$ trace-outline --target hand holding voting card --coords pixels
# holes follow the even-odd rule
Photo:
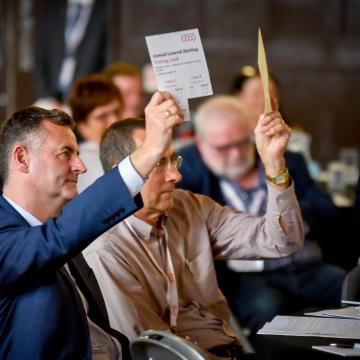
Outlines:
[[[185,120],[190,120],[188,99],[205,96],[212,95],[213,93],[206,61],[198,29],[189,30],[150,36],[146,36],[146,41],[152,64],[155,73],[157,84],[159,90],[169,92],[178,102],[185,116]]]
[[[269,113],[273,111],[271,104],[271,102],[269,90],[269,77],[267,64],[265,51],[261,33],[261,31],[259,28],[258,37],[258,64],[261,78],[263,87],[265,102],[265,107],[264,112],[265,114]]]

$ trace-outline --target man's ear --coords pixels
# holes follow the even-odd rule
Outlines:
[[[19,146],[16,146],[13,152],[13,159],[15,163],[15,167],[21,172],[24,173],[28,173],[29,171],[29,156],[28,151],[25,146],[21,145],[17,145]]]

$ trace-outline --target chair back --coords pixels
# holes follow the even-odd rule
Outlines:
[[[134,360],[159,360],[163,359],[170,360],[208,360],[208,358],[204,351],[191,342],[170,333],[162,331],[147,330],[149,331],[142,332],[139,337],[132,342],[130,346],[131,353]]]
[[[342,299],[345,300],[360,301],[360,265],[358,265],[352,269],[347,275],[345,278],[342,288]]]

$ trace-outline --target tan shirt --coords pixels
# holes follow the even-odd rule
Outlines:
[[[236,212],[227,207],[223,207],[207,197],[180,190],[174,190],[174,207],[168,212],[163,233],[168,242],[175,273],[180,307],[176,333],[183,337],[188,336],[200,346],[205,349],[238,341],[228,324],[229,316],[228,305],[217,283],[213,259],[239,259],[268,258],[286,256],[299,249],[303,244],[303,229],[300,211],[292,186],[282,193],[270,187],[267,214],[263,217],[254,217],[244,213]],[[103,294],[112,327],[124,333],[132,340],[144,330],[150,329],[161,330],[169,330],[169,308],[167,298],[167,282],[164,275],[154,263],[151,257],[160,265],[164,263],[163,245],[156,236],[152,235],[152,226],[132,215],[124,222],[120,223],[101,236],[84,251],[84,256],[94,271]],[[137,237],[132,234],[130,227],[136,231]]]

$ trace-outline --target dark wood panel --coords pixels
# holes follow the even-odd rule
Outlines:
[[[143,0],[134,2],[123,0],[121,16],[122,25],[121,46],[118,53],[121,58],[141,65],[149,61],[148,55],[144,39],[145,35],[174,31],[194,27],[198,27],[201,34],[215,93],[226,93],[235,73],[245,64],[257,65],[257,28],[262,28],[270,68],[280,81],[281,87],[282,109],[292,122],[299,124],[313,136],[312,148],[314,157],[324,164],[337,156],[338,149],[344,146],[358,146],[360,142],[360,102],[358,98],[360,94],[360,69],[359,26],[360,2],[353,0],[226,0],[172,1],[158,0],[151,1]],[[193,110],[200,100],[196,100],[189,103]]]
[[[234,74],[245,64],[257,65],[257,28],[262,28],[270,69],[280,81],[281,87],[282,109],[289,119],[303,126],[313,137],[313,156],[324,164],[336,156],[340,146],[359,146],[360,140],[360,35],[360,1],[356,0],[163,0],[110,0],[112,6],[109,16],[110,59],[132,62],[140,66],[150,62],[144,37],[148,35],[198,27],[201,34],[215,94],[227,93]],[[6,63],[0,70],[0,79],[14,78],[8,71],[16,72],[15,78],[17,83],[14,109],[29,101],[33,93],[33,84],[31,71],[22,73],[16,66],[10,67]],[[39,4],[47,0],[28,0],[33,2],[36,24],[41,14]],[[7,44],[5,60],[11,51],[18,50],[16,44]],[[5,13],[1,11],[0,18],[3,24],[8,24]],[[189,104],[193,110],[200,100],[192,100]],[[3,7],[10,3],[5,0],[0,0]],[[12,3],[19,4],[20,0],[16,0]],[[8,94],[14,89],[8,88]],[[12,30],[6,27],[7,32]]]

